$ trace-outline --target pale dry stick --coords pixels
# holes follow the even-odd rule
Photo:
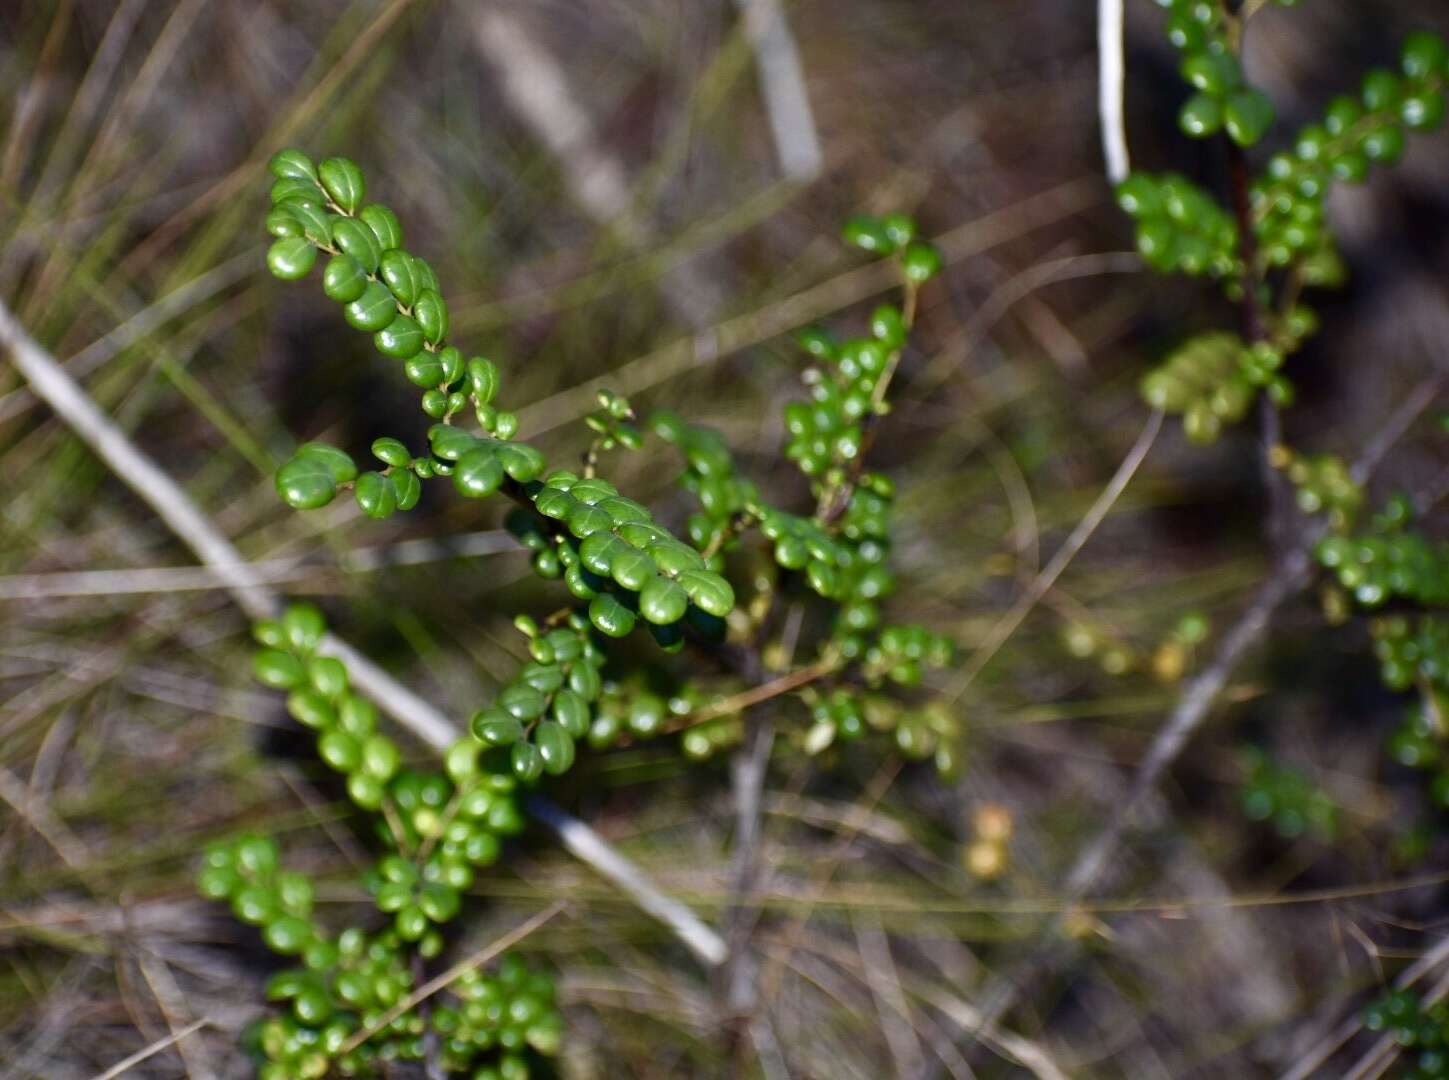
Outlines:
[[[1342,1046],[1361,1030],[1363,1023],[1361,1013],[1357,1013],[1296,1061],[1292,1067],[1280,1075],[1279,1080],[1306,1080],[1316,1074],[1322,1065]],[[1407,989],[1435,967],[1449,962],[1449,936],[1447,936],[1397,976],[1393,983],[1395,989]],[[1382,1039],[1369,1053],[1378,1052],[1385,1043]]]
[[[1125,129],[1124,110],[1125,63],[1124,58],[1124,0],[1098,0],[1099,117],[1107,178],[1115,185],[1125,179],[1131,170]]]
[[[534,434],[549,431],[595,410],[597,392],[605,387],[630,396],[799,327],[846,306],[899,287],[898,269],[884,262],[873,262],[846,272],[824,282],[671,343],[628,362],[606,374],[517,409],[521,428]],[[1084,210],[1100,199],[1099,181],[1094,178],[1072,180],[961,225],[934,239],[947,266]]]
[[[1284,553],[1241,614],[1225,634],[1211,661],[1186,684],[1175,707],[1164,721],[1137,770],[1127,797],[1116,804],[1108,819],[1074,861],[1062,887],[1065,909],[1084,896],[1097,882],[1109,858],[1116,849],[1134,813],[1203,722],[1247,651],[1260,639],[1277,609],[1311,580],[1313,546],[1324,533],[1322,525],[1304,534],[1297,546]],[[1383,425],[1350,470],[1353,481],[1362,484],[1385,455],[1439,395],[1445,377],[1439,375],[1422,381]],[[1011,972],[996,977],[983,995],[982,1019],[993,1026],[1015,1004],[1038,968],[1056,952],[1056,941],[1048,939]],[[1063,916],[1054,917],[1045,931],[1051,933]]]
[[[230,587],[226,569],[207,566],[185,567],[150,567],[115,570],[68,571],[0,576],[0,601],[66,597],[86,597],[225,589]],[[520,550],[520,544],[505,530],[483,530],[437,539],[414,539],[387,545],[363,546],[342,551],[336,569],[346,574],[366,573],[394,567],[416,565],[456,558],[473,558]],[[244,564],[257,582],[272,585],[306,580],[331,569],[304,556],[260,560]]]
[[[780,0],[735,0],[743,15],[747,35],[754,51],[760,85],[781,170],[787,179],[804,183],[814,180],[823,170],[824,157],[806,86],[799,53]]]
[[[218,531],[174,480],[157,467],[97,408],[57,362],[24,331],[4,303],[0,301],[0,348],[4,348],[35,391],[120,479],[133,489],[204,563],[221,576],[236,602],[251,619],[269,618],[280,606],[278,598],[259,582],[240,552]],[[716,965],[726,949],[721,938],[685,905],[662,894],[634,865],[613,850],[586,825],[551,805],[547,821],[568,850],[613,883],[643,909],[658,918],[706,964]],[[345,662],[355,685],[413,734],[433,749],[443,752],[459,738],[458,728],[442,713],[335,635],[328,633],[318,649]],[[535,814],[547,803],[537,796],[532,801]]]
[[[493,959],[533,933],[560,913],[565,906],[563,901],[558,901],[538,912],[512,930],[437,975],[400,1000],[371,1024],[359,1029],[339,1049],[336,1056],[346,1055],[422,1002],[449,986],[463,975]]]
[[[1049,562],[992,629],[960,674],[942,695],[949,704],[958,701],[977,677],[1056,581],[1101,524],[1126,488],[1155,442],[1164,418],[1162,411],[1153,410],[1140,434],[1101,493]]]
[[[93,1077],[92,1080],[112,1080],[172,1046],[204,1027],[211,1025],[213,1021],[209,1018],[201,1018],[165,1037],[158,1040]]]

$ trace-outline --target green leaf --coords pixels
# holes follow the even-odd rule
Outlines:
[[[849,218],[841,232],[846,243],[876,255],[889,255],[897,249],[889,231],[880,220],[872,217],[862,215]]]
[[[1224,111],[1224,122],[1229,137],[1240,146],[1251,146],[1261,139],[1273,122],[1274,110],[1271,102],[1260,90],[1246,89],[1233,94],[1228,98]]]
[[[383,355],[400,360],[408,360],[423,350],[424,342],[424,335],[418,323],[412,318],[406,315],[398,314],[387,327],[374,334],[374,345]]]
[[[361,264],[349,254],[339,254],[330,259],[324,271],[323,280],[323,290],[328,297],[340,303],[350,303],[361,297],[368,284],[366,273]]]
[[[387,465],[399,468],[405,468],[410,464],[412,457],[405,445],[398,439],[390,437],[380,437],[371,444],[371,451],[376,458]]]
[[[575,759],[575,747],[574,738],[561,724],[550,721],[545,721],[539,724],[534,734],[534,740],[542,760],[544,770],[554,776],[562,775],[571,767]]]
[[[575,738],[580,738],[587,732],[591,716],[591,711],[586,701],[572,689],[564,688],[555,693],[551,706],[551,714],[558,725]]]
[[[423,351],[405,362],[404,371],[407,378],[416,385],[426,389],[437,388],[445,383],[446,377],[441,358],[436,354]]]
[[[499,385],[499,373],[495,364],[483,357],[474,357],[468,361],[467,370],[470,391],[475,397],[477,404],[482,405],[490,403],[496,395]]]
[[[400,304],[410,308],[417,298],[420,288],[414,259],[407,252],[400,250],[390,250],[384,252],[380,260],[380,275],[382,280]]]
[[[1195,138],[1207,137],[1217,132],[1223,126],[1224,112],[1220,99],[1200,91],[1185,102],[1179,114],[1179,126],[1184,133]]]
[[[364,740],[362,747],[361,769],[363,773],[385,783],[396,772],[400,762],[399,752],[395,743],[383,736],[374,735]]]
[[[475,738],[487,746],[494,747],[509,746],[521,739],[524,733],[522,723],[515,717],[497,708],[477,712],[472,719],[470,729]]]
[[[305,443],[299,448],[296,457],[317,461],[327,468],[334,482],[340,485],[356,478],[358,470],[350,456],[340,449],[324,443],[314,441]]]
[[[446,336],[449,326],[449,316],[446,304],[440,295],[432,289],[425,289],[420,292],[413,306],[413,314],[422,330],[423,334],[430,343],[437,344]]]
[[[546,708],[547,700],[544,694],[532,686],[525,684],[516,684],[508,687],[499,695],[498,704],[505,712],[521,721],[531,721],[542,715]]]
[[[646,552],[654,561],[660,572],[672,577],[676,577],[689,570],[703,570],[705,565],[703,558],[696,550],[673,538],[648,545]]]
[[[324,160],[318,168],[318,177],[323,187],[338,206],[349,214],[356,213],[362,203],[365,192],[365,183],[360,169],[355,163],[345,157],[333,157]]]
[[[1216,53],[1203,51],[1194,53],[1185,60],[1182,66],[1182,75],[1195,89],[1216,96],[1221,96],[1240,85],[1242,80],[1241,68],[1236,58],[1228,53]]]
[[[365,332],[374,333],[387,327],[398,315],[397,304],[387,287],[376,281],[369,281],[361,295],[344,307],[344,318],[352,328]]]
[[[275,487],[282,500],[294,509],[307,510],[319,508],[330,503],[337,493],[337,487],[331,471],[323,462],[311,457],[296,457],[284,464],[278,471],[275,478]]]
[[[428,919],[435,923],[445,923],[456,916],[460,908],[460,897],[457,890],[436,882],[429,882],[423,886],[419,898],[419,906]]]
[[[270,200],[273,205],[280,205],[290,200],[303,200],[320,204],[324,194],[317,184],[305,178],[290,177],[277,180],[270,189]]]
[[[305,179],[314,183],[319,177],[315,165],[303,151],[293,148],[288,148],[280,151],[271,158],[268,165],[269,171],[278,179],[293,178]]]
[[[636,620],[636,615],[610,593],[600,591],[590,603],[588,612],[590,620],[599,631],[610,637],[619,638],[626,636],[634,627]]]
[[[688,605],[688,594],[680,584],[666,577],[655,576],[644,584],[639,596],[639,612],[650,622],[657,625],[673,624],[683,617]]]
[[[381,250],[385,251],[400,248],[402,244],[402,230],[401,225],[395,213],[387,207],[379,204],[372,204],[363,208],[358,216],[372,231],[378,241]]]
[[[293,649],[304,652],[309,652],[317,646],[326,631],[326,624],[323,614],[316,605],[304,602],[289,605],[282,616],[281,625],[287,641]]]
[[[376,519],[384,519],[390,516],[397,508],[396,492],[389,478],[378,472],[366,472],[358,477],[354,490],[354,496],[359,507],[369,516]]]
[[[722,618],[734,607],[734,594],[729,582],[721,576],[706,570],[688,570],[679,574],[676,580],[683,588],[693,603],[706,613]]]
[[[532,446],[525,443],[501,443],[496,450],[505,470],[514,480],[525,483],[535,479],[546,467],[546,462],[542,454]]]
[[[300,683],[306,674],[300,661],[290,653],[275,649],[262,649],[254,656],[254,672],[257,679],[266,685],[278,689],[291,689]]]
[[[275,237],[299,237],[303,235],[303,228],[301,223],[286,207],[276,207],[267,213],[265,221],[266,228],[269,234]]]
[[[636,501],[620,496],[612,496],[601,500],[595,505],[609,514],[617,526],[630,523],[641,524],[652,524],[652,515],[646,507]]]
[[[418,477],[410,470],[405,469],[392,473],[389,478],[395,490],[398,510],[407,511],[413,509],[421,498],[421,483]]]
[[[481,498],[490,495],[500,487],[504,479],[504,468],[495,449],[490,446],[477,446],[458,459],[453,475],[454,484],[463,495],[472,498]]]
[[[585,567],[601,576],[610,574],[615,559],[630,549],[609,531],[601,531],[589,535],[579,546],[579,556]]]
[[[646,583],[657,578],[654,562],[648,555],[628,547],[619,541],[623,551],[613,558],[610,572],[614,580],[622,587],[636,592],[643,588]]]
[[[317,250],[309,240],[299,236],[285,236],[273,242],[267,252],[267,266],[273,275],[284,280],[296,280],[306,276],[316,262]]]
[[[355,219],[336,217],[331,224],[334,243],[345,253],[355,257],[368,273],[377,272],[382,251],[376,236],[370,228]]]
[[[331,730],[324,733],[318,741],[318,752],[323,761],[336,771],[350,774],[359,767],[361,760],[361,746],[357,739],[346,733],[339,730]]]
[[[568,492],[557,488],[545,486],[536,495],[534,505],[540,514],[551,519],[562,520],[567,518],[579,504]]]
[[[918,285],[924,283],[940,271],[943,264],[941,254],[933,245],[921,242],[915,242],[907,246],[902,256],[902,269],[907,280]]]
[[[446,461],[457,461],[476,448],[485,447],[492,454],[492,447],[482,443],[479,439],[464,430],[446,424],[435,424],[429,428],[428,435],[430,446],[434,455]]]
[[[317,246],[330,246],[332,242],[332,221],[336,220],[318,202],[296,198],[290,198],[281,203],[281,208],[291,215],[301,224],[303,234]]]
[[[510,753],[511,766],[516,778],[525,783],[531,783],[539,778],[543,771],[543,759],[537,747],[527,742],[520,741],[514,744]]]
[[[567,524],[573,535],[581,539],[602,531],[612,531],[613,520],[606,512],[589,505],[576,502],[567,517]]]

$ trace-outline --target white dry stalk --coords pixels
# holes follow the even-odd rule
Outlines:
[[[1124,108],[1125,65],[1124,61],[1123,0],[1098,0],[1099,108],[1102,141],[1108,179],[1115,185],[1125,179],[1131,170],[1125,129]]]
[[[818,177],[823,168],[824,158],[806,86],[798,50],[780,0],[737,0],[754,53],[762,97],[764,101],[781,170],[788,180],[806,184]]]

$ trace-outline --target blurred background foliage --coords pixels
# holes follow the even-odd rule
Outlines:
[[[417,512],[377,525],[347,501],[299,516],[275,498],[270,474],[301,440],[322,437],[361,456],[376,434],[424,435],[411,392],[316,294],[262,274],[267,156],[286,143],[354,158],[442,278],[458,340],[499,359],[525,435],[559,461],[582,452],[598,384],[718,427],[783,506],[809,495],[781,457],[780,403],[801,394],[793,328],[827,317],[857,328],[886,283],[835,240],[849,213],[908,211],[941,243],[951,265],[930,287],[874,464],[898,482],[903,616],[955,636],[968,657],[1093,501],[1146,418],[1136,382],[1171,345],[1234,317],[1195,283],[1145,276],[1100,170],[1092,5],[1068,0],[794,0],[786,4],[824,154],[815,180],[783,178],[745,21],[727,0],[475,3],[458,0],[14,0],[0,6],[0,299],[283,590],[318,601],[340,631],[456,717],[485,699],[522,652],[510,613],[556,606],[485,508],[428,494]],[[279,835],[295,861],[334,883],[324,900],[356,900],[345,801],[276,701],[248,682],[246,622],[154,516],[54,419],[7,362],[0,379],[0,978],[0,1076],[85,1078],[198,1019],[207,1025],[129,1075],[246,1076],[237,1045],[272,962],[251,933],[191,893],[193,859],[206,841],[246,828]],[[978,989],[1034,946],[1070,860],[1122,796],[1161,715],[1268,565],[1257,449],[1247,427],[1202,450],[1172,427],[1079,558],[955,704],[969,738],[959,780],[844,750],[821,767],[783,751],[768,782],[761,951],[782,1076],[1022,1076],[1021,1058],[974,1032],[968,1007]],[[1417,778],[1382,753],[1408,702],[1381,689],[1362,623],[1326,630],[1310,595],[1288,606],[1119,854],[1110,896],[1073,907],[1064,927],[1081,945],[1009,1020],[1071,1077],[1277,1076],[1326,1040],[1444,932],[1448,842]],[[1318,302],[1324,328],[1291,363],[1301,402],[1285,418],[1292,445],[1353,456],[1407,391],[1445,363],[1449,138],[1415,139],[1402,165],[1330,199],[1351,280]],[[478,886],[472,935],[483,942],[553,897],[570,908],[522,947],[558,970],[570,1031],[566,1076],[697,1076],[717,1070],[719,1010],[708,980],[664,932],[540,833]],[[687,766],[669,745],[590,756],[554,794],[710,919],[730,902],[727,762]],[[1449,32],[1449,13],[1432,0],[1319,3],[1253,17],[1246,64],[1281,116],[1265,155],[1418,27]],[[1186,95],[1156,5],[1128,0],[1128,125],[1135,166],[1180,171],[1224,192],[1222,148],[1181,139],[1175,117]],[[606,474],[677,527],[687,507],[651,455],[618,455]],[[1421,485],[1443,468],[1443,442],[1416,436],[1399,445],[1374,489]],[[1324,1075],[1343,1075],[1373,1038],[1353,1031]],[[1184,613],[1206,616],[1206,641],[1183,634]]]

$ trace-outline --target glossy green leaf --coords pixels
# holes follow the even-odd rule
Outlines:
[[[643,584],[639,597],[639,610],[646,620],[657,625],[673,624],[683,617],[688,605],[688,593],[679,583],[663,576],[655,576]]]
[[[321,162],[317,170],[319,180],[331,199],[343,210],[350,214],[356,213],[361,206],[365,193],[365,184],[361,171],[355,163],[345,157],[330,157]]]
[[[344,317],[350,326],[361,331],[374,333],[387,327],[398,315],[397,304],[387,287],[376,281],[369,281],[361,295],[344,307]]]
[[[623,550],[613,558],[610,572],[614,580],[622,587],[637,592],[649,582],[655,580],[657,576],[654,562],[649,556],[620,543]]]
[[[356,219],[339,217],[333,219],[331,225],[334,243],[345,253],[356,259],[368,273],[375,273],[378,268],[382,250],[376,236],[371,229]]]
[[[626,636],[634,627],[636,620],[635,614],[610,593],[600,592],[591,600],[588,611],[590,620],[600,632],[610,637],[618,638]]]
[[[466,454],[481,447],[492,453],[492,448],[480,442],[478,438],[459,428],[442,424],[434,424],[428,431],[429,444],[434,455],[446,461],[458,461]]]
[[[318,178],[317,169],[309,157],[303,152],[294,148],[287,148],[275,154],[269,161],[268,167],[272,175],[280,179],[291,178],[299,178],[315,183]]]
[[[327,623],[318,607],[312,603],[295,603],[289,605],[281,617],[281,628],[288,644],[299,652],[311,652],[327,631]]]
[[[409,360],[422,350],[424,345],[424,335],[417,322],[407,315],[398,314],[388,326],[374,334],[374,343],[377,350],[386,356],[400,360]]]
[[[300,661],[290,653],[275,649],[262,649],[254,657],[254,672],[258,680],[269,686],[279,689],[291,689],[300,683],[305,676],[304,668]]]
[[[940,252],[933,245],[913,241],[902,253],[902,269],[907,279],[916,285],[923,284],[939,272],[942,267],[942,258]]]
[[[580,504],[565,491],[551,487],[545,487],[540,490],[535,498],[535,507],[542,516],[557,520],[566,519]]]
[[[534,733],[534,741],[541,757],[544,771],[555,776],[561,775],[569,770],[575,759],[575,744],[573,736],[560,724],[550,721],[540,723]]]
[[[282,500],[294,509],[305,510],[315,509],[330,503],[337,493],[337,486],[331,470],[322,462],[312,457],[296,457],[284,464],[278,471],[275,478],[275,487]]]
[[[546,468],[546,462],[542,454],[532,446],[525,443],[502,443],[497,448],[497,453],[508,475],[521,483],[526,483],[536,478]]]
[[[434,289],[424,289],[418,295],[413,307],[413,315],[427,340],[434,344],[440,343],[447,334],[449,326],[449,315],[447,305],[440,295]]]
[[[285,236],[273,242],[267,252],[267,266],[273,275],[284,280],[296,280],[305,276],[315,264],[318,251],[309,240],[299,236]]]
[[[706,570],[686,570],[678,575],[677,580],[694,604],[706,613],[723,618],[734,607],[734,593],[728,581],[719,575]]]
[[[1232,94],[1227,100],[1224,110],[1224,122],[1228,135],[1240,146],[1251,146],[1261,139],[1273,122],[1274,114],[1272,102],[1261,92],[1251,88]]]
[[[537,748],[532,743],[520,741],[513,744],[510,754],[511,766],[516,777],[524,783],[532,783],[542,775],[544,765],[542,756]]]
[[[576,502],[567,517],[567,524],[573,535],[582,539],[600,531],[612,531],[613,520],[606,512],[589,505]]]
[[[377,204],[371,204],[362,209],[358,216],[372,231],[382,251],[400,248],[402,244],[402,227],[396,215],[389,207]]]
[[[365,472],[358,477],[354,490],[355,501],[365,514],[376,519],[384,519],[390,516],[397,508],[396,492],[389,478],[378,472]]]
[[[269,234],[275,237],[299,237],[303,235],[303,228],[301,223],[286,207],[275,207],[266,215],[265,226]]]
[[[505,473],[498,454],[492,446],[477,446],[458,459],[453,475],[454,484],[463,495],[472,498],[486,497],[496,491],[502,485]]]
[[[398,510],[407,511],[413,509],[419,501],[421,496],[421,483],[417,475],[410,470],[404,469],[391,473],[389,477],[395,491]]]
[[[350,303],[361,297],[368,284],[366,273],[361,264],[349,254],[339,254],[330,259],[324,271],[323,286],[325,294],[335,301],[342,303]]]

